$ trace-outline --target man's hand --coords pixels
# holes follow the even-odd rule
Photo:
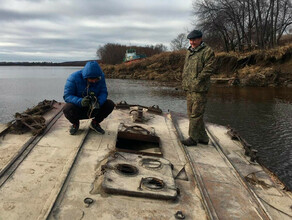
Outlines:
[[[91,97],[87,96],[83,98],[81,102],[81,106],[84,107],[85,107],[89,106],[90,102],[90,98]]]

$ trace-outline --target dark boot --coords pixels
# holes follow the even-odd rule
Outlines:
[[[204,140],[201,140],[197,141],[201,144],[206,145],[208,145],[209,141],[208,139],[208,141]]]
[[[105,134],[105,132],[101,127],[99,123],[98,123],[94,120],[93,119],[90,125],[90,128],[95,131],[101,134]]]
[[[79,124],[73,124],[70,128],[69,133],[70,131],[71,136],[72,135],[76,134],[79,128]]]
[[[189,138],[181,141],[181,143],[185,145],[186,146],[196,146],[197,144],[197,142],[190,137]]]

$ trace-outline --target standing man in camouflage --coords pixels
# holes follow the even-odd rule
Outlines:
[[[207,96],[208,90],[210,86],[210,77],[213,73],[214,69],[214,62],[215,56],[213,50],[207,45],[202,41],[202,32],[198,30],[194,30],[188,34],[187,38],[189,39],[190,45],[187,51],[185,61],[183,72],[182,89],[186,91],[187,97],[187,109],[189,120],[189,137],[181,142],[187,146],[194,146],[198,144],[196,143],[208,144],[209,140],[208,136],[205,130],[205,125],[203,120],[203,116],[205,108],[207,101]]]

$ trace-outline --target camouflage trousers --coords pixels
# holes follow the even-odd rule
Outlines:
[[[194,140],[198,142],[199,141],[208,142],[209,140],[208,136],[205,130],[205,125],[203,119],[203,115],[205,111],[205,107],[207,102],[207,93],[188,92],[187,95],[187,111],[189,119],[189,136]]]

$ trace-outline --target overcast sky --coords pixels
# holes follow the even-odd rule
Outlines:
[[[0,0],[0,61],[53,61],[51,62],[82,60],[96,59],[96,51],[98,47],[108,43],[117,43],[125,45],[138,45],[142,46],[149,45],[163,44],[169,48],[169,44],[177,35],[193,28],[192,4],[193,0]]]

